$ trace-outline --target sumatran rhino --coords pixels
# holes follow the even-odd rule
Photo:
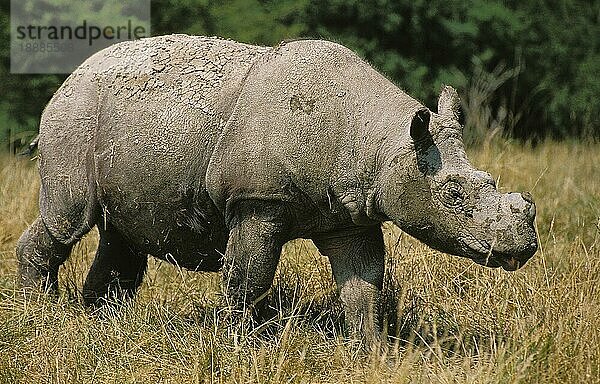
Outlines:
[[[83,289],[84,302],[94,304],[108,296],[126,297],[134,294],[144,275],[149,254],[188,269],[203,271],[223,271],[223,289],[232,307],[253,309],[265,297],[273,280],[283,244],[295,238],[311,239],[322,254],[328,256],[344,307],[349,330],[373,340],[377,338],[376,304],[384,273],[384,243],[380,224],[389,219],[404,231],[440,251],[469,258],[482,265],[516,271],[536,252],[535,205],[529,193],[499,193],[490,174],[476,169],[468,162],[462,142],[462,128],[457,119],[460,100],[452,87],[443,87],[436,114],[401,90],[348,49],[332,42],[309,40],[286,42],[271,49],[214,38],[170,35],[116,44],[90,57],[60,87],[42,114],[39,139],[40,215],[22,235],[17,246],[21,286],[56,291],[59,266],[66,260],[73,245],[96,225],[100,235],[100,244]]]

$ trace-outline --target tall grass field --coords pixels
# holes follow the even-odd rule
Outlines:
[[[343,319],[327,259],[321,257],[309,241],[299,240],[286,244],[269,301],[279,309],[277,317],[258,327],[226,315],[220,290],[220,275],[215,273],[193,273],[151,258],[146,279],[136,299],[119,308],[93,312],[80,304],[80,292],[96,248],[98,234],[92,233],[79,243],[60,272],[60,294],[58,298],[22,298],[15,283],[17,267],[14,249],[21,232],[36,218],[39,181],[35,162],[25,158],[0,157],[0,383],[193,383],[210,382],[263,383],[304,382],[483,383],[600,383],[600,144],[546,142],[534,147],[507,142],[495,142],[469,151],[473,164],[496,177],[500,191],[531,191],[537,203],[537,227],[540,243],[539,251],[523,268],[515,272],[487,269],[465,259],[436,252],[413,239],[388,222],[383,225],[387,248],[386,276],[382,302],[385,345],[369,352],[344,336]]]

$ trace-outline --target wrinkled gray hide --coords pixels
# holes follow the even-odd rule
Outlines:
[[[436,114],[413,99],[343,46],[325,41],[299,41],[283,43],[272,49],[212,38],[171,35],[117,44],[92,56],[68,78],[49,103],[42,116],[39,142],[40,216],[20,238],[17,249],[22,286],[56,290],[58,269],[76,242],[96,224],[100,233],[100,245],[84,286],[84,300],[92,305],[108,295],[131,296],[140,285],[149,254],[186,268],[205,271],[223,271],[223,287],[232,306],[256,305],[270,288],[284,242],[297,238],[309,238],[329,258],[346,312],[349,329],[372,341],[377,339],[376,304],[384,273],[384,247],[380,223],[387,220],[436,249],[470,258],[483,265],[514,270],[523,265],[536,251],[537,241],[533,226],[535,207],[529,194],[499,194],[490,175],[472,167],[465,155],[457,115],[459,99],[452,87],[443,88]]]

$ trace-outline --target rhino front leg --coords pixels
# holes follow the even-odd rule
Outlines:
[[[286,240],[284,236],[284,223],[288,222],[284,219],[284,209],[279,204],[259,202],[244,202],[239,204],[233,217],[224,259],[223,274],[223,287],[229,306],[245,311],[249,310],[259,317],[265,316],[263,305],[265,296],[272,284],[281,253],[282,246]]]
[[[379,294],[383,284],[384,268],[384,243],[381,228],[379,226],[366,228],[363,230],[355,229],[339,233],[332,233],[313,239],[315,244],[321,253],[329,258],[334,276],[345,311],[346,325],[352,337],[363,339],[368,346],[372,346],[379,341],[379,323],[378,304]]]

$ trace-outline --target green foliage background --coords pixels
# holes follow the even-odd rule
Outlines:
[[[484,127],[475,132],[480,137],[499,127],[503,134],[534,141],[544,137],[563,138],[567,137],[600,138],[600,49],[600,0],[503,0],[378,0],[367,2],[356,0],[281,0],[157,0],[152,2],[152,34],[182,33],[216,35],[250,43],[273,45],[284,39],[306,37],[333,40],[350,47],[409,93],[434,109],[437,91],[442,83],[454,85],[470,104],[463,105],[467,122],[476,120],[473,115],[484,110],[494,118],[478,120]],[[34,135],[44,106],[66,76],[53,75],[17,75],[9,73],[10,56],[9,31],[10,12],[7,0],[0,4],[0,142],[6,143]]]

